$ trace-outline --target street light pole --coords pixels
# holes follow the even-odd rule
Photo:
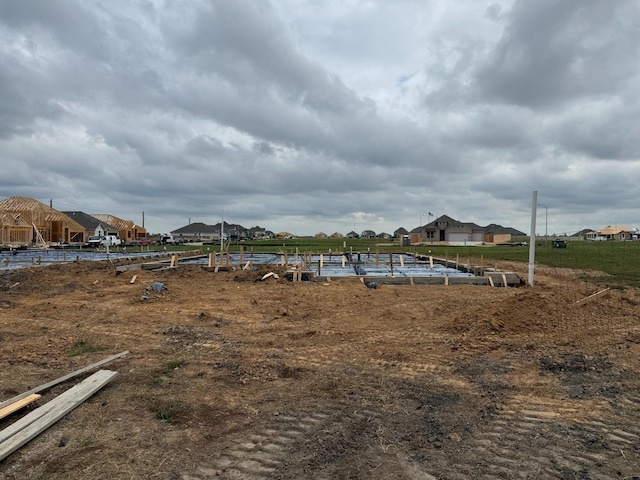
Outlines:
[[[545,208],[545,240],[547,239],[548,229],[548,208],[546,205],[537,203],[537,205],[542,207]]]

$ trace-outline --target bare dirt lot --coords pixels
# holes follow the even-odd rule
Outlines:
[[[112,382],[24,447],[0,463],[0,479],[212,479],[640,479],[640,292],[622,289],[577,307],[571,304],[602,288],[579,280],[576,272],[539,269],[535,288],[495,288],[480,286],[381,285],[371,290],[354,278],[322,283],[279,280],[256,281],[271,269],[215,273],[195,266],[157,272],[143,271],[116,275],[112,264],[82,262],[59,266],[24,269],[0,278],[0,401],[126,349],[132,353],[103,367],[120,373]],[[0,421],[1,429],[90,374],[47,390],[35,405]],[[142,292],[155,281],[168,287],[163,292]],[[512,264],[501,266],[525,275],[525,265]]]

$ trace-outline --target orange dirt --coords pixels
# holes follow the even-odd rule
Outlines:
[[[102,367],[120,372],[115,380],[31,442],[0,462],[0,479],[97,479],[101,478],[220,479],[622,479],[640,478],[640,360],[640,294],[637,290],[617,291],[576,308],[570,304],[600,289],[578,280],[575,272],[539,268],[534,288],[496,288],[476,286],[379,285],[374,291],[353,278],[324,283],[258,280],[274,266],[255,271],[213,272],[194,266],[156,272],[140,271],[115,275],[113,264],[82,262],[60,266],[28,268],[0,278],[0,401],[126,349],[131,354]],[[47,390],[34,405],[0,421],[1,429],[90,374]],[[157,280],[168,287],[143,299],[143,290]],[[526,276],[524,264],[502,264],[506,268]]]

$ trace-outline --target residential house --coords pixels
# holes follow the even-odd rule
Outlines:
[[[351,231],[345,235],[347,239],[348,238],[359,238],[359,236],[355,231]]]
[[[328,238],[327,234],[323,232],[319,232],[314,235],[314,238],[320,239],[324,239]]]
[[[409,235],[409,231],[406,229],[402,227],[401,227],[396,230],[395,229],[394,235],[393,233],[394,238],[402,238],[407,235]]]
[[[365,230],[361,232],[360,237],[361,238],[368,238],[368,239],[377,237],[376,236],[376,233],[372,230]]]
[[[268,239],[273,237],[273,233],[269,231],[264,228],[257,226],[248,229],[247,232],[248,237],[254,239]]]
[[[430,223],[416,228],[411,231],[412,243],[417,233],[421,242],[437,242],[460,243],[468,243],[466,242],[480,243],[484,241],[484,228],[470,222],[461,222],[446,215],[442,215],[434,220]]]
[[[113,226],[117,228],[119,237],[122,241],[127,242],[140,238],[145,238],[147,233],[145,228],[137,225],[131,220],[125,220],[110,214],[92,214],[90,215],[105,223]]]
[[[382,232],[377,235],[377,238],[382,239],[388,240],[392,238],[392,235],[388,233],[384,232]]]
[[[201,242],[206,243],[208,242],[219,241],[220,237],[220,230],[216,231],[213,226],[198,222],[194,222],[170,232],[173,237],[177,239],[181,239],[186,242]]]
[[[225,221],[222,225],[220,221],[211,227],[217,232],[217,236],[216,240],[220,240],[221,233],[227,239],[238,241],[239,240],[245,240],[249,236],[246,228],[240,225],[236,224],[230,224]]]
[[[100,220],[92,216],[80,211],[64,211],[63,213],[84,227],[84,238],[86,242],[90,236],[95,236],[118,235],[119,233],[118,229],[114,226]]]
[[[608,240],[629,240],[633,237],[627,226],[608,226],[604,228],[597,231],[598,236],[606,238]]]

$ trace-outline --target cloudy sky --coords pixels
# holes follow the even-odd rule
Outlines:
[[[635,0],[393,0],[0,0],[0,198],[17,195],[35,198],[59,209],[111,214],[142,223],[152,232],[171,231],[192,222],[217,223],[223,215],[228,222],[305,234],[414,228],[442,214],[481,225],[497,223],[529,232],[532,191],[538,191],[538,232],[552,234],[613,225],[640,226],[640,3]]]

